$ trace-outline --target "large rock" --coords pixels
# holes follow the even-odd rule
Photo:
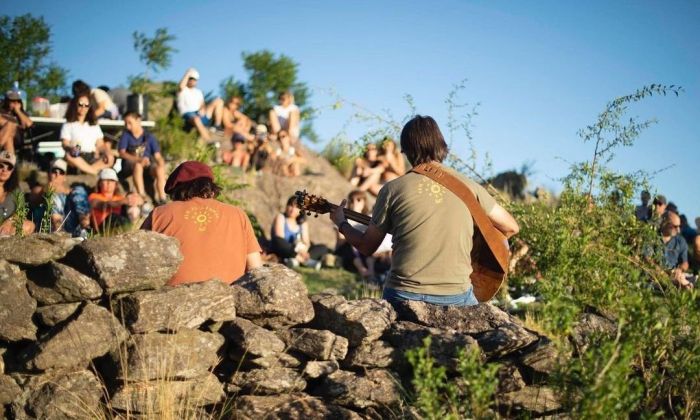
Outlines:
[[[29,265],[40,265],[63,258],[80,240],[53,234],[34,234],[21,238],[16,236],[4,237],[0,237],[0,254],[1,258],[14,263]]]
[[[36,315],[41,324],[47,327],[53,327],[69,318],[76,313],[82,302],[74,302],[72,303],[58,304],[39,307],[36,311]]]
[[[396,380],[389,371],[381,369],[368,370],[363,374],[356,374],[351,372],[339,370],[324,378],[319,386],[315,387],[314,394],[330,399],[336,404],[360,409],[371,408],[389,408],[397,405],[400,401],[400,389]]]
[[[555,412],[562,408],[561,404],[555,393],[552,389],[547,387],[528,386],[516,391],[504,394],[498,396],[499,409],[511,416],[520,414],[525,411],[528,415],[536,417]]]
[[[300,274],[280,264],[270,264],[250,271],[232,285],[236,296],[236,307],[238,315],[262,326],[277,329],[309,322],[314,318],[313,307],[308,297],[308,291],[302,279]]]
[[[29,359],[26,364],[28,368],[42,370],[65,367],[85,367],[93,359],[104,355],[117,347],[129,335],[113,315],[106,309],[88,302],[84,304],[78,316],[64,325],[56,326],[31,349],[27,355]]]
[[[22,391],[18,385],[12,377],[0,373],[0,407],[8,404],[15,400],[21,393]]]
[[[236,398],[235,405],[231,418],[242,419],[291,420],[323,419],[328,420],[358,420],[362,418],[357,413],[342,407],[328,403],[318,398],[303,394],[289,394],[287,395],[265,396],[247,395]]]
[[[521,349],[537,341],[540,337],[522,327],[520,321],[492,305],[484,303],[472,306],[463,307],[434,305],[419,301],[403,301],[396,306],[399,319],[413,322],[431,327],[453,331],[474,336],[488,358],[498,358]]]
[[[236,310],[233,291],[231,287],[217,280],[211,280],[204,282],[164,288],[154,291],[141,291],[119,298],[115,304],[115,312],[120,313],[121,317],[132,332],[141,333],[160,331],[174,331],[184,328],[195,329],[207,321],[228,321],[236,318]]]
[[[121,386],[111,398],[111,404],[112,408],[125,411],[127,410],[139,413],[161,413],[164,409],[175,413],[176,417],[186,411],[186,407],[196,407],[214,404],[222,400],[224,396],[223,386],[212,373],[199,378],[182,381],[154,380],[154,381],[127,383]]]
[[[168,379],[190,379],[205,376],[218,361],[217,351],[224,343],[224,339],[221,335],[194,330],[183,329],[173,334],[166,334],[157,332],[133,335],[128,341],[126,363],[116,360],[121,366],[120,378],[129,381],[145,381],[159,378]]]
[[[244,369],[275,368],[279,367],[284,368],[295,368],[301,365],[302,362],[296,357],[287,353],[276,353],[264,356],[252,356],[243,349],[234,345],[229,349],[228,354],[229,358],[237,364],[240,368]]]
[[[396,350],[391,345],[385,341],[377,340],[369,343],[365,343],[350,350],[343,362],[344,366],[351,369],[376,368],[385,368],[393,365],[400,356]]]
[[[183,258],[180,252],[177,239],[149,231],[138,230],[113,237],[96,237],[85,241],[73,249],[66,257],[66,262],[73,267],[97,279],[108,294],[132,291],[155,289],[165,285],[176,272]]]
[[[545,379],[554,372],[561,363],[566,361],[566,357],[558,352],[555,346],[550,340],[543,337],[532,348],[528,348],[526,352],[517,358],[518,363],[527,371],[529,378],[529,383],[538,382]]]
[[[273,332],[256,325],[246,319],[240,318],[235,319],[235,320],[225,323],[220,330],[221,334],[230,339],[251,358],[273,356],[284,351],[285,347],[285,343]]]
[[[284,394],[301,391],[306,387],[306,382],[299,373],[295,370],[287,368],[273,368],[269,369],[257,369],[246,372],[236,372],[230,380],[226,390],[230,393],[239,392],[246,394],[267,395],[273,395]]]
[[[309,361],[305,366],[303,372],[304,376],[312,379],[316,379],[321,377],[326,376],[340,369],[338,362],[335,360],[330,360],[328,361]]]
[[[326,329],[347,338],[351,347],[355,347],[365,342],[370,342],[381,337],[396,319],[396,313],[387,301],[379,299],[364,299],[347,301],[343,296],[325,294],[311,296],[316,314],[313,322],[314,326],[320,329]]]
[[[598,337],[603,337],[608,338],[612,337],[616,334],[617,328],[616,323],[600,315],[589,313],[585,313],[580,315],[579,319],[570,336],[570,340],[574,346],[574,348],[578,354],[583,354],[594,341]]]
[[[348,340],[327,330],[318,330],[307,328],[293,328],[288,330],[278,332],[289,348],[290,349],[301,353],[307,356],[313,360],[343,360],[348,352]]]
[[[518,368],[515,364],[508,362],[500,363],[498,369],[497,374],[498,382],[497,393],[500,394],[516,391],[522,389],[526,385]]]
[[[0,259],[0,339],[8,341],[17,341],[25,339],[36,340],[36,327],[32,321],[33,314],[37,306],[36,302],[29,294],[26,287],[26,277],[24,273],[20,271],[18,267]]]
[[[102,384],[92,372],[85,370],[67,373],[54,378],[35,391],[29,396],[26,406],[27,410],[32,413],[39,419],[85,419],[102,417],[101,398],[103,394]]]
[[[444,366],[453,371],[456,369],[457,356],[460,349],[479,348],[476,340],[469,335],[447,330],[429,327],[406,321],[398,321],[386,335],[386,340],[395,347],[398,354],[404,355],[407,350],[415,349],[424,347],[424,340],[429,336],[431,341],[430,348],[430,354],[435,360],[437,364]],[[406,362],[403,358],[398,361],[400,369],[406,367]]]
[[[55,304],[77,302],[85,300],[97,299],[102,296],[103,292],[102,288],[96,281],[89,277],[66,265],[55,262],[50,263],[27,270],[27,274],[28,280],[27,287],[31,295],[42,305],[51,305]]]

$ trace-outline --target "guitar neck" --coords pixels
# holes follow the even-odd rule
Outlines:
[[[351,220],[355,221],[364,225],[369,225],[371,220],[371,216],[356,212],[346,208],[343,208],[344,213],[347,218]],[[331,211],[333,211],[339,206],[329,203],[329,207],[331,208]]]

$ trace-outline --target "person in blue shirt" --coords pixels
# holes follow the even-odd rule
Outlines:
[[[662,216],[660,232],[663,244],[664,258],[664,263],[667,269],[671,270],[673,281],[683,288],[692,288],[693,284],[684,276],[689,267],[688,258],[688,246],[685,240],[680,233],[681,224],[681,220],[678,214],[669,211]]]
[[[165,167],[165,162],[162,156],[158,142],[152,134],[144,130],[141,124],[141,116],[135,112],[127,112],[124,117],[126,129],[119,140],[118,149],[122,162],[121,177],[127,177],[133,175],[133,180],[137,193],[145,198],[144,177],[144,171],[149,170],[151,175],[156,179],[155,199],[157,204],[165,203],[166,197],[164,189],[166,180]]]

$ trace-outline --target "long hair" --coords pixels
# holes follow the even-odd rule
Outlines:
[[[448,148],[443,136],[436,122],[432,117],[417,115],[407,122],[403,128],[401,133],[400,140],[401,149],[406,155],[410,163],[414,166],[423,163],[434,161],[442,162],[448,154]]]
[[[19,187],[19,174],[16,166],[15,166],[9,178],[4,184],[2,187],[5,192],[7,193],[11,193],[16,189]]]
[[[187,201],[194,198],[202,198],[209,199],[218,197],[221,191],[221,189],[214,181],[207,177],[202,177],[177,185],[169,194],[172,200],[177,201]]]
[[[348,201],[346,207],[350,208],[352,203],[356,198],[360,198],[364,200],[364,205],[361,211],[362,214],[366,215],[370,215],[370,210],[368,202],[367,194],[365,191],[357,190],[352,190],[348,195],[347,199]]]
[[[85,120],[89,125],[96,125],[97,121],[94,108],[90,99],[90,95],[79,95],[71,99],[68,105],[65,116],[67,122],[74,122],[78,121],[78,105],[80,98],[86,98],[90,105],[87,112]]]

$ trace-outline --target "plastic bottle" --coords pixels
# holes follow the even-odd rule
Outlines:
[[[20,89],[18,81],[14,81],[13,86],[11,90],[15,92],[20,96],[22,103],[23,109],[25,110],[29,109],[27,107],[27,97],[26,92],[25,92]]]

